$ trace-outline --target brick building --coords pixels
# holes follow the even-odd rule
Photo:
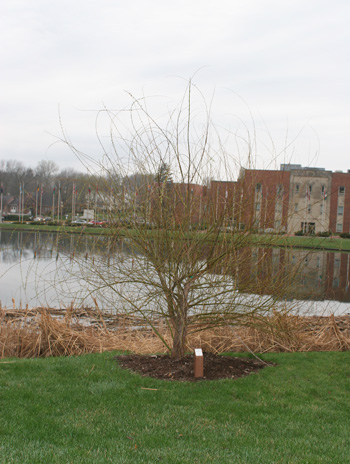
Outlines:
[[[173,182],[167,192],[167,206],[176,224],[180,224],[185,220],[190,220],[191,224],[207,225],[217,222],[224,228],[235,228],[241,230],[271,231],[293,234],[299,231],[310,234],[330,231],[334,233],[350,232],[350,169],[347,173],[327,171],[323,168],[313,168],[282,164],[279,170],[259,170],[242,168],[237,181],[226,181],[212,180],[209,186]]]
[[[207,192],[206,200],[207,220],[210,223],[214,221],[216,222],[220,220],[224,222],[223,227],[229,227],[234,225],[234,218],[237,211],[237,205],[235,200],[236,196],[237,182],[231,181],[218,181],[212,180],[210,186]]]
[[[248,229],[255,229],[261,231],[282,231],[292,234],[300,230],[306,233],[314,233],[330,231],[334,233],[350,232],[350,169],[347,173],[327,171],[323,168],[311,168],[298,165],[288,165],[282,164],[280,170],[259,170],[242,168],[237,182],[212,181],[208,191],[208,197],[212,212],[211,220],[217,220],[223,209],[229,206],[234,225],[241,230]]]

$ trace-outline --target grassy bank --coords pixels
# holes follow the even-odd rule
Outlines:
[[[302,236],[289,236],[283,235],[271,238],[264,235],[255,235],[251,242],[259,247],[270,243],[274,246],[285,247],[285,248],[292,247],[296,248],[315,249],[334,251],[339,251],[350,252],[350,239],[345,239],[338,237],[332,237],[326,238],[322,237]]]
[[[264,359],[277,363],[277,367],[268,367],[256,374],[235,380],[205,381],[194,383],[177,383],[145,378],[119,368],[113,358],[113,353],[95,354],[79,357],[36,359],[8,359],[0,361],[0,463],[32,464],[37,463],[175,463],[229,463],[348,463],[350,416],[348,405],[350,389],[350,352],[337,353],[284,353],[264,355]]]
[[[252,234],[248,241],[252,246],[267,247],[281,247],[286,248],[293,247],[298,248],[334,251],[350,252],[350,239],[345,239],[338,237],[323,238],[323,237],[275,235],[263,234]],[[35,225],[29,224],[21,224],[1,223],[0,230],[19,230],[37,232],[71,233],[75,234],[104,235],[108,235],[112,233],[111,229],[107,228],[79,226],[72,227],[68,226]],[[140,234],[139,231],[128,230],[127,232],[122,228],[117,230],[120,237]],[[231,234],[222,233],[221,239],[229,242],[232,238]],[[198,239],[198,232],[188,233],[188,237],[196,236]],[[149,230],[145,232],[151,236],[155,231]],[[174,237],[176,237],[176,231],[174,231]]]
[[[79,234],[83,233],[92,234],[104,234],[108,235],[110,232],[108,228],[94,227],[70,226],[59,226],[40,224],[41,225],[26,224],[22,224],[2,223],[0,226],[0,230],[24,231],[35,232],[40,232],[67,233]]]

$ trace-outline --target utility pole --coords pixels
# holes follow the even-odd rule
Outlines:
[[[75,191],[76,189],[75,184],[73,181],[73,186],[72,203],[72,216],[71,220],[73,221],[75,216]]]
[[[36,192],[36,200],[35,213],[35,217],[39,216],[38,215],[38,196],[39,190],[39,186],[37,183]]]
[[[59,180],[58,185],[58,208],[57,206],[58,210],[58,222],[60,221],[61,199],[61,184]]]
[[[3,183],[1,183],[0,192],[0,222],[3,222]]]
[[[43,185],[41,185],[40,201],[40,216],[42,216],[42,208],[43,192]]]

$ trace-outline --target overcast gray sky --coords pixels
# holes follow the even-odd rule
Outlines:
[[[253,117],[257,135],[257,167],[267,167],[271,151],[282,152],[285,145],[290,143],[288,150],[278,159],[335,170],[350,170],[350,91],[350,2],[346,0],[219,0],[213,1],[121,0],[1,0],[0,5],[0,159],[17,159],[33,167],[40,159],[53,159],[62,167],[81,168],[74,156],[63,144],[54,143],[60,134],[58,107],[66,130],[77,147],[98,155],[99,149],[95,139],[95,111],[105,106],[113,109],[122,108],[127,102],[126,90],[136,95],[164,95],[174,99],[181,98],[185,84],[181,78],[189,78],[198,70],[194,80],[209,99],[215,89],[215,119],[233,128],[239,119],[253,129],[250,112]],[[274,142],[272,149],[267,132]]]

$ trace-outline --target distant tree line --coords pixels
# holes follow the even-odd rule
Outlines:
[[[0,180],[2,185],[3,193],[6,195],[18,195],[19,189],[21,184],[25,186],[25,190],[29,192],[35,191],[38,186],[41,188],[41,186],[51,191],[59,181],[63,184],[74,181],[84,181],[86,176],[82,173],[69,169],[64,169],[60,171],[58,166],[53,160],[43,160],[39,162],[35,168],[25,166],[22,162],[14,160],[0,160]]]
[[[53,203],[53,198],[55,194],[57,207],[58,196],[62,207],[61,212],[71,212],[73,197],[76,213],[82,212],[83,208],[105,207],[109,204],[112,197],[114,202],[119,198],[120,203],[127,201],[141,193],[143,187],[155,180],[158,174],[152,174],[148,175],[137,173],[122,177],[116,172],[102,172],[102,174],[92,174],[84,173],[68,168],[60,169],[56,162],[51,160],[40,160],[35,168],[25,166],[22,162],[15,160],[2,160],[0,162],[0,177],[1,191],[4,196],[18,198],[24,191],[25,207],[35,209],[32,205],[42,203],[45,207],[46,212]],[[165,169],[160,166],[160,170]]]

